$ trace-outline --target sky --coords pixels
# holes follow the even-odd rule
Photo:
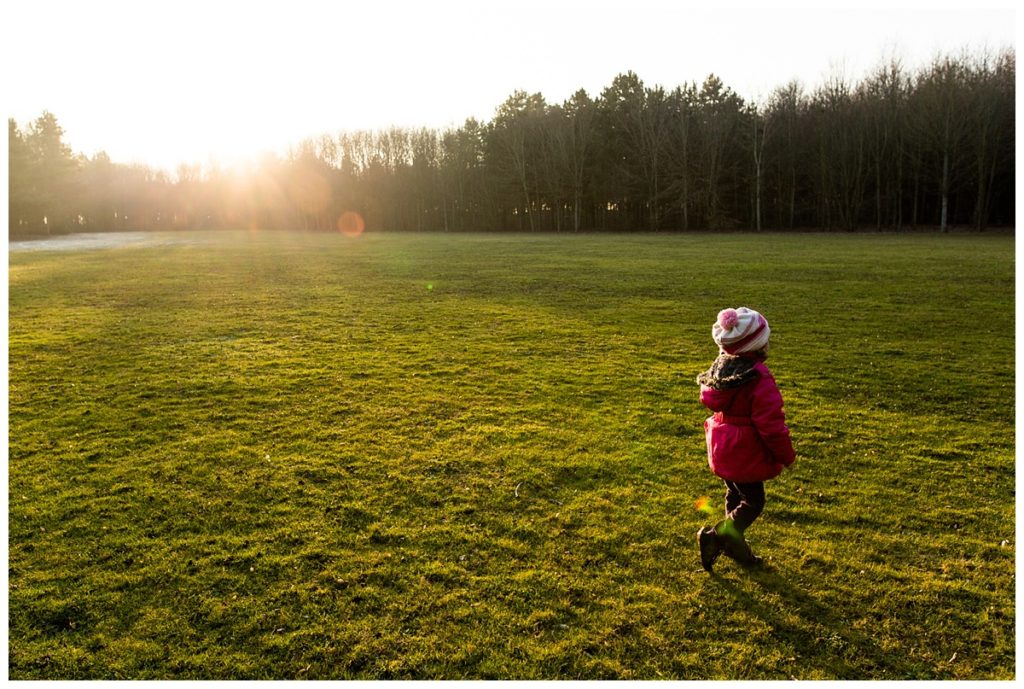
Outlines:
[[[820,2],[669,2],[649,0],[375,1],[88,0],[20,0],[0,8],[3,106],[22,127],[47,109],[56,116],[73,151],[91,156],[103,150],[117,163],[141,163],[173,172],[178,164],[227,165],[256,160],[266,151],[281,155],[307,137],[388,126],[456,128],[470,116],[486,122],[515,89],[542,93],[549,103],[561,103],[581,87],[595,97],[619,74],[632,69],[649,87],[701,83],[711,72],[747,100],[761,100],[793,78],[810,90],[838,72],[855,81],[893,55],[913,70],[940,53],[1015,46],[1017,17],[1009,2],[860,2],[855,6]]]

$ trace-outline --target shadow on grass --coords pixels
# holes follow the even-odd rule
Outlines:
[[[801,651],[800,659],[806,669],[814,668],[835,679],[908,679],[921,677],[921,668],[910,663],[897,654],[883,650],[872,638],[844,623],[840,612],[819,602],[773,567],[768,564],[743,571],[744,577],[780,600],[781,605],[768,605],[745,585],[743,580],[731,580],[715,575],[714,579],[745,609],[759,617],[772,628],[774,635]],[[798,616],[801,622],[793,623],[787,622],[785,612]]]

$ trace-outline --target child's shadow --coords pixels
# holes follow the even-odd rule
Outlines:
[[[778,596],[785,610],[800,618],[801,623],[788,622],[776,606],[769,606],[750,593],[741,581],[715,576],[716,580],[747,610],[758,616],[772,629],[775,636],[788,643],[799,652],[807,647],[809,642],[816,646],[827,645],[830,650],[816,648],[814,652],[801,653],[800,662],[805,669],[815,668],[836,679],[906,679],[920,676],[920,667],[915,668],[897,654],[882,650],[875,641],[865,634],[850,627],[836,611],[820,603],[806,592],[798,588],[769,564],[743,571],[744,578],[754,582],[764,590]],[[814,633],[814,627],[820,628],[822,633]],[[851,663],[851,659],[857,659],[856,665]]]

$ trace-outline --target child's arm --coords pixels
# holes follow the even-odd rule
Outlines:
[[[772,376],[763,374],[752,392],[752,402],[751,415],[752,421],[762,440],[770,451],[775,462],[788,466],[796,460],[788,428],[785,423],[782,397]]]

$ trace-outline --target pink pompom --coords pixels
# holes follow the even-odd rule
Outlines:
[[[729,308],[721,311],[718,315],[718,323],[721,328],[727,331],[731,330],[739,323],[739,314],[734,308]]]

